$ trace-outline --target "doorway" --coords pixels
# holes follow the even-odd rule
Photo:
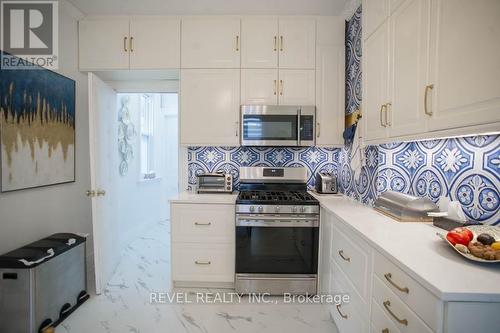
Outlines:
[[[178,96],[177,89],[156,89],[143,85],[148,89],[141,90],[141,84],[136,82],[133,89],[128,85],[105,82],[93,74],[89,74],[90,110],[91,181],[95,194],[92,199],[93,236],[96,290],[99,294],[112,277],[123,252],[131,242],[147,228],[167,220],[169,216],[168,199],[177,194],[178,188],[178,154],[179,150],[178,131]]]

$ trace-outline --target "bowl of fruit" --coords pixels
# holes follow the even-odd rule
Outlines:
[[[471,226],[455,228],[451,230],[445,235],[438,233],[437,235],[447,242],[453,249],[464,257],[473,261],[489,263],[500,263],[500,228],[498,227],[481,225],[471,225]]]

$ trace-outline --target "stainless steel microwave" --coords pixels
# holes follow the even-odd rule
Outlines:
[[[288,106],[266,105],[242,105],[241,110],[240,129],[242,146],[315,146],[315,106]]]

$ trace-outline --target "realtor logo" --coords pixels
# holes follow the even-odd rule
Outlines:
[[[6,1],[1,1],[1,48],[2,52],[1,61],[1,69],[40,69],[40,67],[51,69],[57,69],[58,49],[58,1]]]

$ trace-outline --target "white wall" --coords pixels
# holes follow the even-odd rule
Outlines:
[[[0,253],[4,253],[31,242],[57,232],[68,232],[91,233],[92,228],[90,200],[84,195],[90,184],[88,132],[88,113],[87,76],[78,72],[78,49],[77,20],[84,16],[79,10],[64,0],[59,0],[59,68],[58,72],[76,81],[76,182],[72,183],[6,193],[0,193]],[[87,253],[91,254],[92,241],[87,241]]]
[[[139,94],[130,94],[129,111],[137,133],[133,144],[134,158],[130,161],[127,175],[119,177],[117,193],[118,212],[120,229],[120,239],[123,247],[130,243],[139,230],[151,223],[168,219],[169,215],[168,206],[168,197],[177,191],[177,147],[178,143],[177,134],[177,108],[161,110],[156,116],[155,122],[154,155],[156,160],[154,168],[158,179],[144,181],[140,179],[140,123]],[[121,105],[120,94],[118,104]]]

